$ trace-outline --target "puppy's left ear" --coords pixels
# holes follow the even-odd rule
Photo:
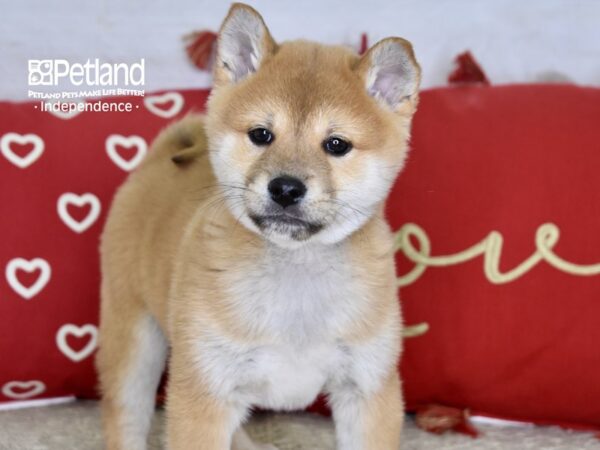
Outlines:
[[[231,83],[236,83],[256,72],[267,57],[275,51],[276,45],[260,14],[250,6],[235,2],[231,7],[221,27],[218,38],[216,60],[214,75],[215,85]]]
[[[393,37],[381,40],[367,51],[356,66],[356,71],[363,80],[368,93],[386,107],[398,112],[403,110],[408,106],[411,111],[416,105],[420,83],[421,69],[415,58],[412,46],[409,41],[401,38]]]

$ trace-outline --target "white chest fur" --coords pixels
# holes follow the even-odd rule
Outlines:
[[[266,344],[250,345],[229,342],[217,351],[205,354],[205,358],[209,356],[212,364],[208,374],[213,388],[217,394],[235,403],[247,406],[253,405],[272,409],[294,409],[303,408],[310,404],[323,388],[338,366],[341,354],[334,346],[325,345],[318,347],[295,349],[285,344]]]
[[[324,246],[315,250],[305,249],[291,251],[270,247],[261,259],[247,264],[238,271],[233,273],[228,293],[231,297],[240,319],[260,333],[269,335],[279,341],[284,340],[296,346],[313,342],[321,342],[333,337],[352,320],[352,315],[358,313],[361,305],[365,306],[364,291],[355,278],[344,247]]]
[[[393,345],[387,345],[388,340],[393,342],[396,337],[395,333],[384,333],[382,360],[374,359],[370,352],[359,346],[350,346],[341,340],[341,333],[357,321],[369,305],[365,300],[365,289],[353,275],[343,248],[332,247],[325,251],[316,252],[304,251],[291,253],[275,249],[268,250],[263,258],[232,272],[231,278],[227,284],[227,295],[237,320],[263,338],[259,341],[249,342],[234,341],[218,334],[207,323],[198,339],[198,361],[199,367],[214,393],[235,402],[277,409],[294,409],[306,407],[331,382],[352,378],[353,383],[359,382],[362,376],[356,371],[368,361],[373,366],[362,383],[366,389],[393,358]],[[369,342],[367,346],[379,346],[382,342]]]

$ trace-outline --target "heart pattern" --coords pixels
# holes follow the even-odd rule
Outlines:
[[[60,327],[56,335],[56,345],[61,353],[74,362],[80,362],[92,354],[98,345],[98,329],[95,325],[89,324],[79,326],[68,323]],[[89,336],[88,341],[81,350],[74,350],[67,341],[68,336],[74,336],[80,339],[88,334]]]
[[[44,142],[40,136],[32,133],[24,135],[12,132],[10,132],[3,135],[0,139],[0,151],[6,159],[19,168],[24,169],[28,167],[40,158],[44,150]],[[14,144],[23,145],[32,144],[33,148],[24,156],[21,156],[14,152],[13,146]]]
[[[41,258],[36,258],[29,260],[22,258],[13,258],[7,265],[5,271],[5,275],[8,283],[14,291],[26,300],[29,300],[41,292],[50,280],[51,276],[51,268],[48,262]],[[34,272],[39,269],[40,273],[35,282],[29,287],[23,285],[19,280],[17,276],[18,271]]]
[[[73,362],[80,362],[92,354],[97,347],[98,333],[97,327],[91,324],[87,324],[82,326],[78,326],[73,324],[64,324],[58,331],[56,335],[56,345],[63,354]],[[74,336],[80,339],[89,334],[88,342],[79,350],[74,350],[69,344],[67,340],[68,336]]]
[[[194,110],[201,112],[209,94],[208,90],[149,92],[144,96],[122,96],[95,98],[67,99],[70,104],[93,106],[100,100],[111,107],[109,112],[40,110],[40,101],[52,102],[52,99],[29,101],[24,103],[0,102],[0,212],[0,278],[0,302],[3,306],[0,336],[0,403],[35,402],[66,395],[91,396],[98,382],[93,367],[99,336],[97,324],[99,306],[98,243],[106,211],[116,189],[132,170],[139,166],[151,150],[150,143],[168,123]],[[111,106],[131,102],[131,112],[121,112]]]
[[[160,95],[149,96],[144,98],[144,104],[149,111],[162,118],[171,118],[177,115],[182,109],[184,105],[184,98],[179,92],[170,92]]]
[[[95,223],[95,222],[99,216],[101,209],[100,201],[96,195],[89,193],[78,195],[74,193],[68,192],[62,194],[59,198],[57,204],[57,212],[62,221],[72,230],[77,233],[82,233]],[[81,208],[86,205],[90,205],[90,209],[87,215],[81,220],[77,220],[72,217],[68,210],[68,205],[74,205]]]
[[[2,394],[7,397],[17,400],[25,400],[42,394],[47,389],[44,383],[38,380],[31,380],[29,381],[11,381],[4,384],[2,388]]]
[[[147,152],[147,143],[141,136],[130,136],[128,137],[116,134],[112,134],[107,139],[105,144],[107,153],[111,160],[120,168],[125,171],[130,171],[136,168],[143,159]],[[133,147],[137,150],[135,154],[131,159],[126,159],[121,156],[117,149],[117,146],[129,148]]]

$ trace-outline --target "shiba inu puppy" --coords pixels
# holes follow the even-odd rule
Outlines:
[[[150,154],[116,194],[102,238],[102,297],[99,353],[97,361],[103,397],[102,406],[107,447],[112,450],[145,449],[158,384],[170,349],[166,441],[169,449],[240,450],[275,448],[253,443],[241,426],[253,406],[283,410],[306,408],[319,393],[327,394],[333,413],[339,450],[398,450],[404,411],[397,365],[401,350],[401,316],[397,299],[393,238],[382,214],[386,196],[404,162],[412,117],[417,104],[420,71],[409,42],[399,38],[384,38],[361,57],[346,48],[299,41],[276,44],[258,13],[249,6],[235,3],[223,23],[218,40],[214,85],[206,116],[190,116],[166,129],[157,139]]]

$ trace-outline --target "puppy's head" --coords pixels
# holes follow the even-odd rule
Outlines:
[[[249,6],[234,3],[220,30],[215,71],[215,86],[209,102],[207,128],[212,165],[232,214],[247,227],[281,246],[298,246],[307,241],[338,242],[362,226],[381,206],[405,159],[411,119],[417,105],[420,71],[409,42],[399,38],[387,38],[376,44],[361,58],[347,48],[299,41],[276,44],[258,13]]]

